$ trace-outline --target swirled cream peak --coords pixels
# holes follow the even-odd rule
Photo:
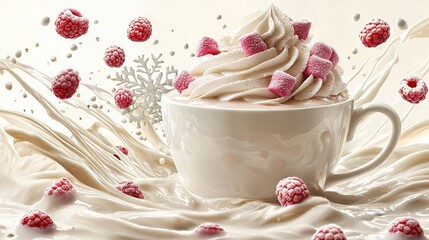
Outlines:
[[[236,100],[245,100],[251,102],[271,104],[281,103],[293,98],[300,100],[318,97],[328,97],[337,95],[345,91],[345,85],[341,79],[342,70],[336,66],[331,69],[324,80],[309,74],[304,74],[310,58],[310,47],[295,34],[293,21],[275,6],[271,5],[267,10],[252,14],[244,18],[239,28],[230,35],[219,40],[219,47],[220,53],[215,55],[209,54],[199,57],[195,61],[189,73],[195,78],[181,94],[191,99],[202,98],[218,98],[223,101]],[[284,72],[297,79],[289,96],[279,96],[268,89],[272,76],[276,70]],[[266,50],[250,55],[243,51],[244,47],[240,39],[256,33],[259,34],[266,46]]]

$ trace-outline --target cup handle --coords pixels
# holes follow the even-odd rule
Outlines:
[[[337,173],[329,172],[326,181],[327,183],[334,182],[348,178],[353,177],[362,173],[373,169],[378,166],[388,158],[393,151],[398,141],[401,130],[401,121],[398,115],[394,109],[389,106],[385,104],[379,103],[368,103],[354,110],[353,111],[351,118],[349,129],[346,140],[348,141],[352,140],[358,124],[366,115],[373,113],[381,113],[387,116],[390,120],[392,124],[392,132],[387,145],[384,148],[375,158],[363,165],[357,168],[344,173]]]

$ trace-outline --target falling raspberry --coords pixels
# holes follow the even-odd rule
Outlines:
[[[64,177],[56,181],[49,187],[45,190],[45,195],[55,197],[66,200],[70,200],[75,199],[76,195],[76,192],[73,186],[68,179]]]
[[[418,103],[424,100],[428,91],[428,88],[426,84],[423,80],[416,76],[412,76],[405,78],[402,80],[400,85],[399,92],[403,99],[411,103],[417,104]]]
[[[133,197],[141,199],[144,199],[143,193],[142,192],[138,186],[132,181],[125,180],[125,181],[120,182],[119,185],[116,186],[116,188],[125,194],[126,194]]]
[[[20,221],[22,225],[27,226],[31,228],[47,229],[53,227],[53,222],[50,216],[43,212],[38,210],[31,210],[27,212],[26,212]]]
[[[325,225],[319,228],[314,235],[313,234],[312,240],[347,240],[347,239],[342,229],[338,226],[334,224],[327,224],[329,225]]]
[[[109,46],[111,47],[106,48],[104,58],[105,63],[110,67],[117,67],[115,68],[121,67],[125,60],[125,55],[124,50],[120,47],[115,45]]]
[[[67,69],[62,71],[55,77],[53,82],[52,83],[52,90],[55,96],[59,98],[60,99],[67,99],[73,96],[75,93],[79,85],[80,79],[78,72],[73,70],[74,69]]]
[[[416,219],[409,217],[404,217],[400,218],[396,218],[389,226],[388,231],[395,234],[402,234],[407,236],[408,237],[414,236],[415,237],[422,237],[424,234],[423,230],[419,223]]]
[[[179,93],[182,93],[182,91],[188,88],[189,84],[193,81],[194,81],[194,78],[188,71],[184,70],[173,80],[172,85]]]
[[[143,17],[138,17],[131,21],[129,25],[127,30],[127,34],[128,38],[132,41],[139,42],[143,42],[149,39],[151,35],[152,31],[152,26],[150,22],[147,18]]]
[[[278,182],[276,189],[276,193],[278,200],[282,206],[286,206],[296,204],[301,202],[305,200],[309,195],[309,191],[307,187],[304,182],[300,178],[294,177],[288,177]]]
[[[376,18],[371,20],[370,20],[361,31],[359,36],[361,41],[365,46],[370,48],[375,47],[385,42],[386,42],[390,35],[390,26],[383,20]]]
[[[223,228],[221,228],[218,224],[210,223],[203,223],[197,227],[195,231],[200,235],[203,236],[211,236],[223,234],[225,232]]]
[[[129,89],[125,88],[120,88],[115,91],[114,96],[115,101],[116,105],[120,108],[128,108],[132,103],[133,99],[133,95],[131,91]]]
[[[208,54],[215,55],[219,54],[220,52],[219,47],[218,49],[218,44],[213,38],[207,37],[203,37],[200,41],[197,50],[197,57],[200,57]]]
[[[88,32],[89,23],[88,19],[82,16],[82,15],[78,10],[74,9],[66,9],[60,13],[55,21],[56,31],[58,34],[65,38],[74,39],[83,35]]]

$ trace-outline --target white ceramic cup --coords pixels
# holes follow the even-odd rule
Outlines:
[[[179,101],[166,94],[162,100],[162,109],[164,128],[169,148],[183,184],[192,193],[201,197],[234,197],[252,199],[275,199],[275,188],[279,180],[289,176],[295,176],[303,179],[311,191],[317,191],[329,181],[353,177],[378,166],[391,154],[397,142],[401,128],[401,122],[396,112],[388,105],[377,103],[368,103],[355,110],[353,98],[338,103],[300,108],[273,108],[248,109],[236,107],[227,108],[190,104]],[[338,174],[333,172],[341,153],[342,148],[345,142],[352,139],[357,125],[362,118],[371,113],[383,113],[392,121],[392,133],[385,148],[372,160],[362,166],[345,173]]]

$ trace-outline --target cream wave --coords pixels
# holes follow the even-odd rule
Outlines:
[[[190,72],[195,79],[182,94],[192,99],[199,98],[218,98],[223,101],[242,99],[247,101],[268,104],[282,103],[293,97],[299,100],[309,99],[315,97],[326,97],[335,96],[346,91],[346,87],[341,78],[343,70],[338,66],[332,68],[325,82],[321,79],[310,76],[304,79],[304,74],[310,54],[310,50],[304,41],[299,40],[297,35],[294,35],[294,29],[290,18],[283,13],[276,7],[272,5],[269,9],[261,13],[251,15],[245,18],[241,27],[231,36],[223,38],[219,43],[220,55],[207,55],[197,58]],[[297,80],[290,96],[286,97],[280,97],[268,90],[272,75],[277,70],[281,70],[296,78]],[[246,57],[239,43],[239,38],[244,35],[255,31],[259,33],[267,46],[267,50]]]

